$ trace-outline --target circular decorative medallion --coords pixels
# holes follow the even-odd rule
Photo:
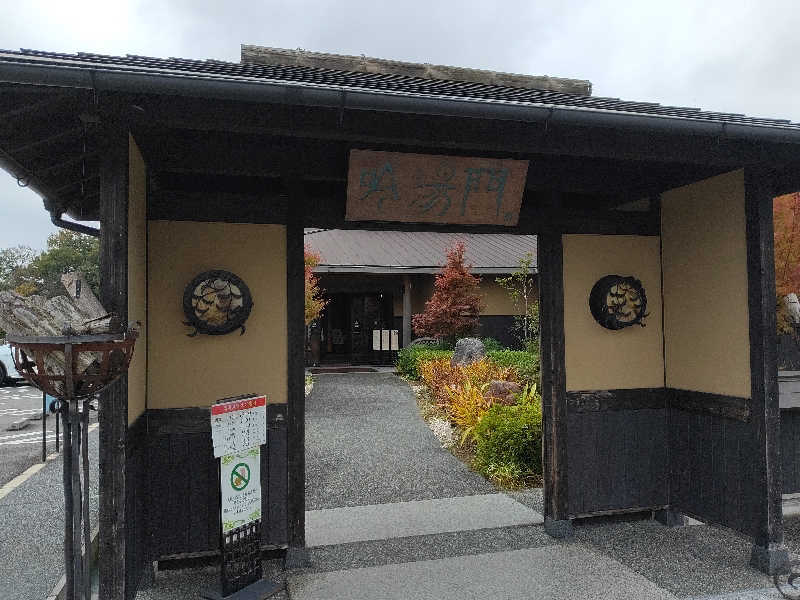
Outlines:
[[[646,310],[647,304],[646,293],[639,280],[631,276],[607,275],[596,282],[591,291],[589,299],[590,312],[600,325],[608,329],[617,330],[637,324],[645,326],[642,320],[648,316]]]
[[[235,274],[222,270],[206,271],[196,277],[186,286],[183,298],[183,308],[187,321],[183,323],[196,329],[188,336],[193,337],[199,333],[214,335],[226,334],[240,328],[243,335],[245,331],[244,323],[249,316],[253,305],[251,293],[246,284]]]

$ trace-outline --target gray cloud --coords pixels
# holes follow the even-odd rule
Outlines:
[[[765,116],[800,119],[800,104],[796,97],[800,83],[800,13],[795,0],[746,1],[742,0],[673,0],[669,2],[567,0],[556,2],[507,0],[502,2],[407,0],[401,2],[324,0],[221,2],[217,0],[165,0],[122,3],[103,0],[63,3],[3,0],[0,4],[5,24],[2,45],[72,52],[87,51],[238,60],[240,43],[354,54],[517,72],[581,78],[593,81],[595,94]],[[8,191],[17,184],[0,178],[0,247],[9,234],[10,205],[19,199]],[[47,221],[43,210],[37,218]]]

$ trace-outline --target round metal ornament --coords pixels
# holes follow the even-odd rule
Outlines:
[[[183,298],[183,308],[186,320],[184,324],[194,328],[193,332],[186,335],[193,337],[199,333],[211,335],[222,335],[241,328],[241,336],[245,331],[244,324],[250,314],[253,304],[252,297],[249,288],[237,275],[225,270],[213,270],[199,274],[186,286]]]
[[[607,275],[596,282],[591,291],[589,299],[589,307],[592,315],[601,326],[611,330],[617,330],[637,324],[644,327],[643,319],[648,316],[646,293],[640,281],[632,276]]]

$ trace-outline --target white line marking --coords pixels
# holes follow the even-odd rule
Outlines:
[[[32,431],[24,433],[4,435],[0,436],[0,441],[5,441],[11,439],[18,438],[33,437],[37,436],[41,438],[42,433],[40,429],[39,431]],[[47,431],[49,436],[52,433],[54,436],[54,432]]]
[[[18,487],[33,475],[43,468],[45,463],[37,463],[28,468],[22,473],[4,485],[0,490],[0,500],[6,496],[12,491]]]
[[[40,444],[42,443],[41,438],[37,440],[21,440],[6,442],[0,442],[0,446],[11,445],[21,445]],[[51,438],[48,438],[48,441],[55,441],[55,437]]]

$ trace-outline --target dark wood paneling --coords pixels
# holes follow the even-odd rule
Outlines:
[[[668,504],[667,489],[668,468],[666,410],[662,408],[618,409],[599,411],[570,410],[568,418],[569,462],[569,513],[571,517],[607,512],[664,507]]]
[[[800,409],[783,409],[781,413],[781,453],[783,484],[782,490],[784,494],[800,493]]]
[[[566,393],[567,402],[570,412],[592,412],[618,410],[666,409],[667,395],[664,388],[635,388],[633,389],[599,390],[579,391],[571,391]]]
[[[516,349],[521,349],[521,344],[514,329],[514,316],[508,315],[480,315],[477,333],[480,337],[490,337],[497,340],[505,347]]]
[[[753,491],[753,475],[754,463],[752,457],[755,447],[751,423],[707,413],[683,410],[672,407],[669,411],[670,482],[670,504],[677,510],[694,516],[706,522],[721,524],[743,532],[753,536],[760,499]]]
[[[134,599],[143,575],[148,568],[151,555],[149,539],[148,506],[150,501],[147,471],[147,422],[146,415],[142,415],[129,427],[126,443],[126,513],[127,519],[125,532],[126,536],[125,572],[126,576],[126,599]]]
[[[540,236],[538,241],[539,289],[541,324],[540,330],[542,399],[544,502],[545,518],[556,521],[566,520],[569,511],[568,496],[568,422],[567,418],[564,331],[563,256],[562,237],[560,233],[549,233]]]
[[[99,407],[100,432],[99,437],[99,596],[111,600],[125,600],[135,593],[135,589],[128,589],[128,581],[137,580],[136,573],[128,573],[127,566],[132,563],[127,556],[128,491],[126,449],[128,422],[127,374],[102,391]],[[101,164],[100,205],[101,236],[100,241],[100,266],[101,302],[108,311],[117,313],[123,323],[127,323],[128,238],[127,233],[128,209],[128,129],[111,120],[104,127],[104,145]]]
[[[675,409],[717,416],[749,423],[751,415],[751,400],[746,398],[669,388],[668,397],[670,405]]]
[[[150,488],[149,520],[151,553],[151,559],[191,553],[219,551],[219,486],[218,461],[213,455],[208,409],[200,408],[173,409],[148,410],[148,481]],[[283,546],[287,544],[286,513],[287,481],[285,405],[267,405],[268,433],[267,445],[262,450],[262,511],[264,522],[262,543],[266,545]]]

